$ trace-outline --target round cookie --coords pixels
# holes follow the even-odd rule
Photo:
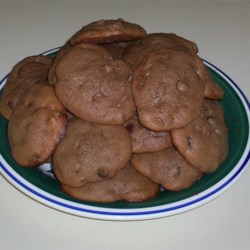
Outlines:
[[[147,35],[148,36],[144,39],[140,39],[132,42],[131,43],[125,50],[123,55],[123,59],[130,64],[135,67],[137,67],[148,54],[159,49],[165,48],[172,49],[177,49],[179,48],[186,49],[195,54],[199,53],[198,52],[198,48],[196,44],[181,37],[174,34],[168,33],[152,33]]]
[[[71,37],[70,42],[73,46],[82,43],[88,43],[101,44],[117,42],[121,42],[133,40],[146,37],[146,31],[140,26],[136,24],[125,21],[120,18],[116,20],[99,20],[82,27],[78,32]]]
[[[128,121],[123,125],[126,127],[130,134],[132,141],[132,149],[133,153],[137,153],[152,152],[161,150],[165,148],[170,147],[172,146],[172,142],[171,137],[169,132],[164,131],[160,132],[156,132],[148,129],[144,127],[139,123],[138,116],[134,115],[135,116]]]
[[[57,82],[55,87],[56,93],[66,108],[73,114],[81,119],[97,123],[114,124],[120,125],[133,116],[135,109],[135,104],[131,92],[130,85],[132,78],[132,71],[126,63],[120,60],[114,60],[110,54],[102,47],[94,44],[82,44],[75,46],[69,51],[64,56],[58,63],[56,67]]]
[[[6,83],[3,89],[3,94],[1,98],[0,105],[0,113],[7,119],[9,119],[20,97],[23,93],[27,92],[29,88],[35,84],[39,84],[42,83],[47,82],[48,70],[53,60],[52,57],[39,55],[40,56],[31,56],[24,59],[15,65],[9,75]]]
[[[201,178],[202,174],[200,171],[190,165],[178,152],[174,147],[170,147],[161,151],[155,152],[146,153],[138,154],[133,154],[131,161],[132,166],[136,168],[140,172],[144,175],[148,177],[153,181],[162,185],[166,189],[172,191],[179,191],[185,189],[189,187],[194,183]]]
[[[200,69],[202,62],[197,56],[184,50],[164,49],[160,49],[156,51],[149,53],[140,65],[135,70],[131,87],[137,109],[138,114],[141,124],[151,130],[158,131],[168,131],[185,126],[199,116],[204,95],[204,82],[201,76]]]
[[[147,200],[154,197],[159,193],[160,189],[159,184],[154,183],[148,178],[141,174],[137,171],[128,163],[125,167],[118,172],[115,176],[109,179],[93,183],[88,183],[82,187],[76,188],[71,187],[61,184],[62,190],[71,196],[77,199],[94,202],[113,202],[117,201],[122,200],[129,202],[139,202]]]
[[[121,169],[126,165],[130,158],[132,153],[131,139],[126,129],[122,126],[112,125],[96,124],[73,118],[68,124],[67,130],[65,135],[61,142],[58,145],[53,156],[53,169],[56,176],[61,183],[73,187],[78,187],[83,186],[87,183],[100,181],[112,177]]]
[[[64,134],[67,122],[64,108],[56,96],[53,88],[47,84],[39,84],[31,87],[28,92],[24,93],[20,98],[9,121],[8,128],[8,135],[12,156],[19,165],[26,167],[33,167],[46,162],[53,152],[57,144]]]
[[[176,146],[178,150],[185,158],[190,164],[198,169],[202,172],[206,173],[210,173],[216,170],[222,162],[226,159],[228,150],[228,132],[227,127],[224,120],[224,113],[223,109],[217,101],[205,100],[204,101],[201,115],[195,120],[190,123],[190,124],[183,128],[172,130],[171,133],[174,145]]]

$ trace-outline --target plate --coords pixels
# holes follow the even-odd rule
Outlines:
[[[35,200],[52,208],[74,215],[96,219],[111,220],[141,220],[159,218],[182,213],[198,207],[212,200],[220,195],[235,183],[247,167],[250,155],[250,143],[249,134],[250,114],[249,110],[250,106],[246,97],[237,84],[218,68],[205,60],[204,62],[214,79],[225,91],[225,95],[221,103],[225,111],[225,119],[228,126],[229,136],[229,151],[228,156],[224,163],[212,174],[207,174],[190,188],[179,192],[162,191],[158,196],[145,202],[133,203],[129,203],[121,201],[112,203],[103,203],[85,202],[74,199],[62,192],[51,171],[49,164],[44,164],[37,168],[24,168],[17,165],[11,155],[6,131],[8,122],[4,118],[0,117],[0,134],[1,138],[0,145],[1,152],[0,161],[0,170],[3,176],[18,189]],[[43,53],[45,55],[55,56],[57,48]],[[7,78],[7,75],[0,83],[0,87],[1,93]]]

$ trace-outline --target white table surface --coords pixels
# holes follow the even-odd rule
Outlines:
[[[199,55],[216,65],[230,76],[241,88],[249,99],[250,95],[250,27],[250,1],[194,2],[190,1],[176,2],[149,2],[124,1],[110,2],[102,1],[98,3],[92,2],[63,2],[59,1],[43,2],[10,2],[0,2],[0,78],[3,78],[18,61],[29,55],[33,55],[60,46],[76,31],[85,24],[98,19],[115,19],[121,17],[129,21],[139,23],[149,32],[172,32],[196,42],[199,47]],[[81,249],[91,250],[98,249],[127,249],[144,250],[193,249],[213,249],[250,249],[250,167],[244,173],[236,183],[220,197],[203,206],[179,215],[154,220],[130,222],[116,222],[96,220],[78,217],[54,210],[33,200],[22,193],[0,176],[0,249],[47,250],[68,249],[72,250]]]

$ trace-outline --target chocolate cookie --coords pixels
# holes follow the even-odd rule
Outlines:
[[[9,119],[15,107],[17,102],[22,94],[28,91],[29,88],[35,84],[39,84],[42,83],[47,82],[48,70],[51,64],[53,59],[51,57],[39,55],[40,56],[31,56],[24,59],[15,65],[9,75],[6,83],[3,90],[3,94],[0,103],[0,113],[7,119]]]
[[[135,101],[140,122],[144,126],[155,131],[167,131],[185,126],[199,116],[204,95],[204,82],[200,74],[200,68],[203,64],[199,57],[185,50],[164,49],[160,49],[150,53],[137,68],[134,73],[131,90]]]
[[[126,127],[130,134],[132,141],[132,149],[133,153],[137,153],[150,152],[158,151],[168,147],[172,146],[172,142],[171,137],[169,132],[164,131],[160,132],[156,132],[148,129],[142,126],[139,121],[137,115],[133,115],[135,116],[124,124],[125,128]]]
[[[133,115],[135,111],[134,101],[131,92],[130,85],[132,78],[132,71],[126,63],[120,60],[114,60],[110,54],[102,47],[94,44],[80,44],[70,49],[58,63],[56,67],[57,82],[55,87],[57,95],[68,110],[76,116],[85,120],[98,123],[113,124],[121,125]]]
[[[166,189],[172,191],[179,191],[187,188],[200,179],[202,175],[200,171],[188,164],[186,160],[182,157],[174,147],[170,147],[161,151],[148,153],[136,154],[133,155],[131,161],[132,166],[136,168],[140,172],[144,175],[148,177],[155,182],[160,184]]]
[[[121,169],[126,165],[130,158],[132,153],[131,139],[127,131],[124,127],[115,125],[110,125],[96,124],[73,118],[71,122],[68,125],[66,134],[55,150],[53,157],[53,166],[54,172],[59,181],[64,184],[69,186],[76,187],[84,186],[87,183],[100,181],[112,177]]]
[[[82,27],[78,32],[71,37],[70,42],[73,46],[80,43],[91,43],[100,44],[117,42],[121,42],[133,40],[145,37],[147,32],[140,26],[136,24],[127,22],[120,18],[116,20],[99,20]]]
[[[224,120],[224,113],[223,109],[217,101],[204,100],[202,111],[199,117],[183,128],[173,130],[171,133],[174,145],[176,146],[178,150],[185,158],[190,164],[198,169],[202,172],[206,173],[210,173],[216,170],[222,162],[226,159],[228,150],[228,132],[227,127]]]
[[[53,60],[50,56],[38,55],[34,56],[29,56],[25,58],[16,64],[12,69],[9,75],[8,76],[8,80],[12,83],[21,78],[34,79],[34,81],[38,81],[39,82],[47,80],[47,74],[46,76],[47,71],[51,64]],[[11,91],[13,87],[11,84],[10,86],[6,87],[7,89]]]
[[[8,137],[12,155],[18,164],[25,167],[32,167],[43,163],[50,157],[54,150],[54,149],[64,134],[67,122],[64,108],[56,96],[53,88],[46,83],[38,85],[33,85],[29,90],[21,96],[17,104],[9,121],[8,128]]]
[[[197,45],[193,42],[181,37],[171,33],[152,33],[147,35],[146,39],[141,39],[131,42],[129,46],[125,49],[123,55],[123,59],[135,68],[136,68],[149,53],[156,51],[163,48],[174,49],[186,49],[195,54],[199,53]],[[206,98],[211,99],[218,100],[223,98],[224,92],[222,88],[214,81],[206,68],[203,64],[201,60],[199,60],[199,72],[200,76],[205,82],[205,90],[204,94]]]
[[[208,71],[205,76],[205,90],[204,94],[205,98],[207,98],[213,100],[219,100],[223,98],[224,94],[224,90],[214,81]]]
[[[162,33],[150,33],[152,34],[148,34],[146,38],[137,40],[132,42],[131,43],[124,51],[123,58],[124,60],[135,67],[137,67],[148,54],[159,49],[165,48],[172,49],[177,49],[179,48],[186,49],[195,54],[199,53],[198,52],[198,48],[196,44],[181,37],[174,34]]]
[[[125,167],[118,172],[115,176],[109,179],[93,183],[87,183],[85,186],[77,188],[70,187],[62,184],[62,190],[71,196],[77,199],[94,202],[114,202],[119,200],[123,200],[129,202],[140,202],[155,197],[158,193],[160,189],[159,184],[154,183],[148,178],[141,174],[137,171],[128,163]]]

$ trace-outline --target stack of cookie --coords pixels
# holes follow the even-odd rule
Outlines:
[[[131,202],[143,201],[156,196],[159,192],[161,187],[170,191],[178,191],[188,188],[205,174],[215,171],[226,158],[228,150],[228,138],[223,109],[219,102],[224,93],[222,88],[214,82],[199,56],[196,44],[174,34],[158,33],[148,34],[141,26],[120,19],[116,20],[101,20],[86,25],[72,36],[59,50],[54,60],[48,56],[34,56],[26,58],[13,67],[3,91],[0,107],[1,114],[9,120],[8,135],[12,154],[17,163],[24,167],[32,167],[51,161],[54,173],[64,192],[78,199],[97,202],[113,202],[119,200]]]

